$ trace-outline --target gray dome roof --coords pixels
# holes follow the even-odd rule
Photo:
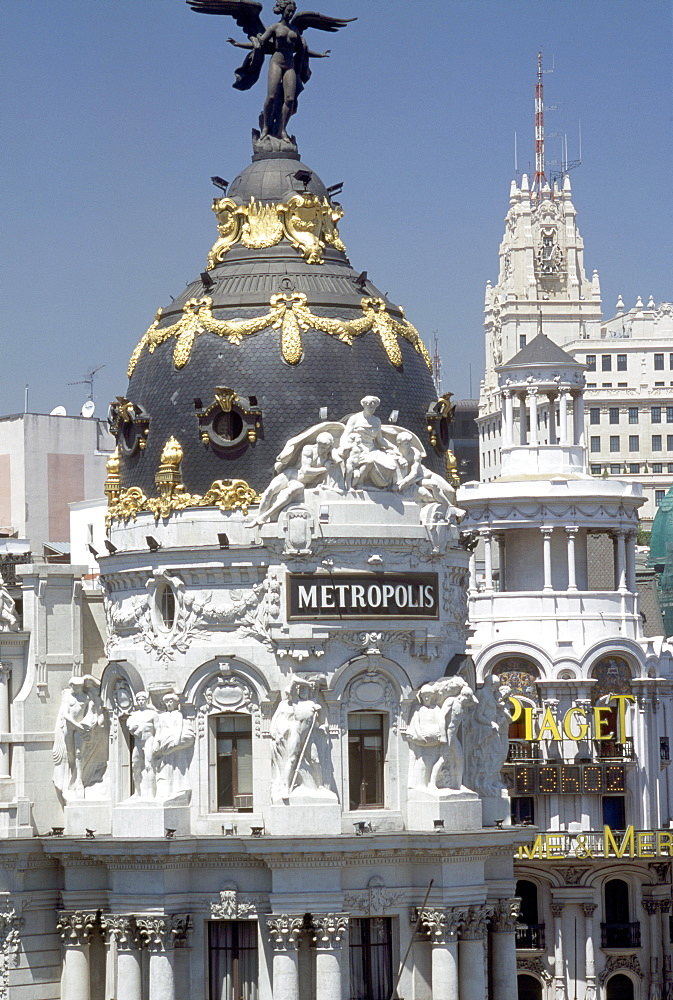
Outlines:
[[[133,404],[134,420],[118,424],[121,488],[140,487],[149,497],[156,494],[155,480],[164,446],[174,436],[182,447],[182,480],[186,492],[204,495],[216,480],[239,478],[261,493],[274,474],[274,460],[288,439],[323,419],[338,420],[359,409],[362,396],[376,393],[381,399],[381,420],[401,424],[417,434],[427,449],[426,465],[442,473],[448,434],[431,446],[426,413],[437,399],[426,350],[401,311],[351,265],[338,239],[323,243],[320,262],[312,262],[285,234],[270,246],[245,246],[239,238],[209,270],[201,273],[167,306],[134,353],[126,397]],[[299,169],[312,173],[306,189],[339,218],[341,207],[330,201],[321,179],[296,157],[263,155],[257,156],[229,187],[228,197],[245,212],[251,201],[284,204],[295,194],[304,194],[304,183],[292,178]],[[217,405],[217,390],[226,386],[236,397],[231,412]],[[225,333],[231,323],[246,327],[243,336],[233,337]],[[264,318],[284,316],[283,323],[266,322]]]

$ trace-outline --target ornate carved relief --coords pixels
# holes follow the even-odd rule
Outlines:
[[[368,883],[365,892],[348,894],[344,898],[344,906],[351,910],[363,913],[369,916],[382,915],[388,912],[403,899],[405,893],[393,891],[385,887],[383,880],[380,876],[372,876]]]
[[[348,930],[348,924],[349,918],[347,913],[332,913],[320,914],[312,913],[311,937],[312,943],[318,950],[330,950],[340,947],[344,936]]]
[[[420,925],[430,940],[438,944],[445,944],[456,940],[458,934],[464,926],[468,917],[468,908],[427,908],[420,911]],[[414,908],[411,913],[412,922],[417,922],[419,915],[419,910]]]
[[[553,977],[542,961],[539,957],[517,957],[517,971],[530,973],[538,977],[547,985],[552,983]]]
[[[65,946],[80,947],[88,943],[99,921],[99,911],[71,911],[59,910],[57,914],[56,928]]]
[[[138,937],[144,947],[149,951],[167,951],[184,945],[193,925],[191,915],[185,914],[181,915],[151,916],[136,916],[136,924]]]
[[[634,955],[613,955],[608,956],[603,970],[598,979],[599,985],[604,986],[610,976],[614,973],[620,971],[629,971],[636,975],[639,979],[643,979],[644,975],[637,957]]]
[[[210,902],[211,916],[216,919],[234,920],[239,919],[251,919],[257,915],[259,907],[259,900],[243,902],[235,882],[227,882],[219,894],[219,902]]]
[[[498,899],[494,905],[492,920],[493,929],[497,932],[514,932],[517,926],[517,920],[520,910],[521,899],[517,897],[505,899]]]
[[[273,914],[266,917],[266,925],[275,951],[293,950],[297,948],[298,943],[303,927],[303,915]]]

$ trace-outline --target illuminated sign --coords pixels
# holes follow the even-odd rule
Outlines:
[[[615,711],[611,705],[596,705],[589,712],[580,706],[573,706],[566,711],[562,718],[555,716],[551,705],[545,706],[539,723],[535,724],[533,707],[522,703],[517,696],[509,696],[513,707],[512,722],[522,719],[524,726],[524,738],[529,741],[559,741],[567,739],[575,742],[588,739],[601,740],[615,740],[620,743],[626,742],[626,707],[628,702],[635,700],[633,695],[610,694],[608,701],[616,703],[616,732],[612,727],[611,719]]]
[[[317,618],[341,619],[346,618],[437,618],[439,610],[438,590],[438,577],[436,573],[414,573],[410,574],[336,574],[330,575],[288,574],[288,618],[313,620]]]
[[[539,834],[531,844],[519,846],[518,860],[531,859],[545,860],[564,859],[586,860],[596,858],[673,858],[673,830],[636,831],[633,826],[629,826],[623,833],[615,831],[605,825],[602,833],[593,831],[584,833],[570,834],[562,832]]]
[[[514,787],[513,794],[520,796],[540,794],[572,794],[621,793],[625,791],[625,767],[621,764],[566,764],[562,765],[546,764],[533,765],[516,765],[514,769]]]

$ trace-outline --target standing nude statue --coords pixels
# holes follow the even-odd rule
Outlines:
[[[145,691],[139,691],[136,696],[136,708],[129,715],[127,725],[129,733],[133,736],[132,767],[134,796],[145,798],[154,798],[156,787],[155,773],[152,764],[152,760],[158,713],[149,702],[149,694]]]

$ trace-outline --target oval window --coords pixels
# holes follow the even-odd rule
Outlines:
[[[243,421],[241,415],[234,409],[227,412],[221,411],[215,418],[213,422],[213,430],[216,435],[225,441],[232,442],[237,441],[243,433]]]
[[[170,586],[165,585],[161,592],[159,601],[162,624],[168,630],[172,629],[175,622],[176,606],[175,594]]]

